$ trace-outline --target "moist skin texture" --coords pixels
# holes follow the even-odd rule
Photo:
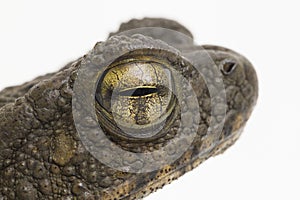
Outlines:
[[[222,75],[226,97],[226,115],[221,134],[208,133],[209,122],[216,120],[218,124],[217,110],[211,114],[210,101],[210,94],[204,80],[195,71],[191,64],[181,60],[180,56],[169,45],[165,43],[161,33],[147,37],[142,34],[133,36],[117,36],[120,32],[135,28],[148,27],[162,27],[177,31],[187,35],[192,41],[192,34],[184,27],[173,20],[147,18],[140,20],[135,19],[121,25],[120,30],[112,35],[107,41],[97,43],[93,49],[86,55],[68,64],[57,72],[45,75],[19,86],[6,88],[0,92],[0,199],[97,199],[140,199],[161,188],[196,167],[208,158],[222,153],[237,140],[256,103],[258,95],[258,84],[255,70],[249,61],[241,55],[231,50],[221,47],[210,45],[199,46],[174,38],[174,44],[182,47],[181,52],[190,54],[189,58],[200,63],[209,79],[214,79],[214,71],[208,62],[193,57],[193,51],[204,51],[210,56]],[[120,49],[129,49],[141,45],[144,49],[147,45],[153,49],[137,51],[136,56],[149,56],[149,52],[162,60],[173,60],[173,65],[178,67],[188,77],[198,99],[201,116],[196,136],[190,146],[178,159],[151,172],[139,173],[123,172],[105,165],[88,151],[82,143],[75,127],[72,110],[72,99],[74,95],[74,83],[78,75],[78,70],[86,62],[98,63],[97,58],[105,59],[106,54],[112,54]],[[174,116],[162,130],[160,135],[149,140],[135,139],[118,134],[118,129],[100,113],[102,107],[96,99],[95,107],[100,125],[104,127],[105,133],[114,143],[127,150],[135,152],[149,152],[164,145],[176,135],[180,121],[175,112],[172,112]],[[154,50],[158,46],[163,46],[174,52],[179,58],[170,54]],[[189,107],[194,107],[188,101],[183,104]],[[172,108],[176,108],[177,103],[173,101]],[[148,93],[155,93],[156,90],[150,89]],[[124,157],[122,161],[126,161],[130,158]],[[173,39],[168,37],[168,41]],[[184,130],[188,132],[192,130]]]

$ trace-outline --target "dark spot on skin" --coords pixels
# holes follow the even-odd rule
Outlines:
[[[39,192],[40,190],[43,194],[50,195],[52,194],[52,187],[51,183],[49,179],[44,179],[40,181],[39,182]]]
[[[33,174],[34,177],[40,179],[40,178],[44,178],[47,174],[47,172],[45,168],[42,164],[43,163],[37,163],[37,164],[34,169]]]
[[[50,171],[54,174],[59,174],[60,173],[60,169],[57,165],[53,164],[52,164],[50,168]]]
[[[72,189],[72,193],[78,196],[79,195],[83,194],[86,190],[86,188],[83,182],[79,181],[77,181],[73,184]]]
[[[65,168],[64,166],[62,173],[67,176],[70,176],[75,175],[75,167],[73,166],[66,166]]]
[[[91,172],[88,174],[88,181],[92,183],[97,182],[97,172],[95,171]]]
[[[16,188],[16,197],[17,195],[18,199],[35,200],[37,196],[37,191],[33,186],[32,184],[25,180],[20,180],[17,185]]]

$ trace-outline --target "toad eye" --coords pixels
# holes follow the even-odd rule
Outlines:
[[[110,133],[113,126],[116,134],[124,136],[127,138],[149,138],[155,136],[163,127],[168,120],[175,107],[176,99],[172,92],[174,88],[174,83],[171,71],[164,63],[161,63],[152,59],[142,58],[128,58],[114,63],[102,74],[98,84],[98,88],[96,94],[96,99],[100,107],[100,120],[105,127],[109,123]]]
[[[222,72],[224,75],[228,75],[232,73],[235,69],[237,64],[236,63],[235,61],[229,60],[226,60],[222,61],[220,65],[221,65],[220,68]]]

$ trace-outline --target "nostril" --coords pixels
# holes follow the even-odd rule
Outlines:
[[[222,62],[221,65],[221,70],[224,75],[228,75],[232,73],[235,69],[237,64],[236,63],[236,62],[230,60],[226,60]]]

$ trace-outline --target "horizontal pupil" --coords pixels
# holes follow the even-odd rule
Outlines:
[[[125,90],[120,92],[119,95],[122,96],[133,96],[131,97],[145,96],[151,94],[159,92],[157,88],[135,88],[133,89]]]

